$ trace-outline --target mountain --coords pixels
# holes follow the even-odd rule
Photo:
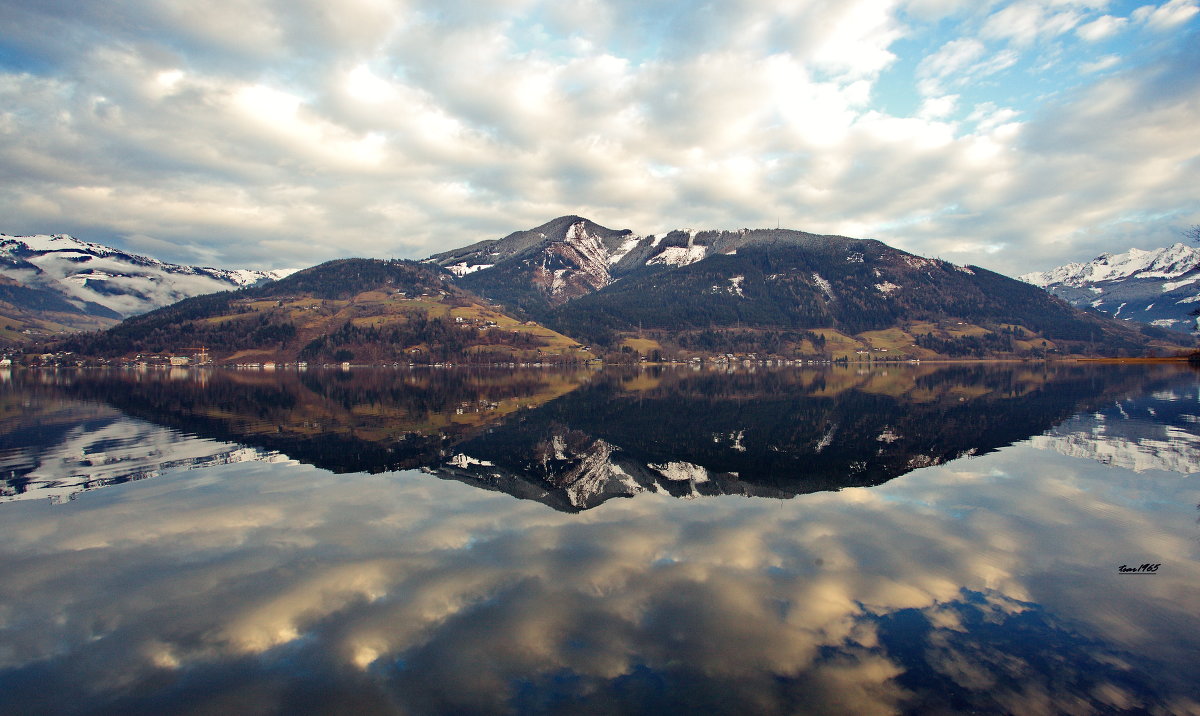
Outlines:
[[[1104,253],[1087,263],[1072,263],[1046,271],[1021,275],[1019,279],[1043,288],[1079,307],[1090,307],[1118,318],[1178,330],[1196,330],[1197,320],[1189,313],[1200,306],[1200,250],[1180,243],[1154,250],[1133,249],[1121,254]]]
[[[105,306],[89,302],[71,302],[58,291],[36,285],[26,285],[0,273],[0,345],[22,343],[30,340],[83,331],[104,329],[116,324],[120,317]]]
[[[59,350],[86,356],[109,358],[158,356],[209,357],[216,363],[343,362],[373,363],[455,361],[579,361],[592,357],[573,340],[541,326],[512,317],[453,284],[451,274],[433,265],[411,262],[344,258],[299,271],[279,280],[247,288],[193,297],[127,320],[103,333],[74,337],[60,343]]]
[[[0,285],[17,286],[26,290],[0,289],[0,315],[6,317],[22,312],[32,317],[46,310],[57,315],[46,317],[73,328],[95,329],[98,322],[110,325],[119,319],[143,313],[189,297],[258,284],[288,275],[290,271],[232,270],[174,264],[76,239],[68,235],[11,236],[0,234],[0,278],[5,279]]]
[[[609,229],[581,216],[562,216],[533,229],[515,232],[502,239],[484,241],[425,259],[454,273],[463,287],[538,316],[575,299],[598,291],[639,270],[688,266],[711,256],[734,254],[745,246],[798,246],[817,247],[828,241],[853,241],[841,237],[816,235],[798,231],[778,230],[703,231],[692,229],[671,231],[662,235],[640,235],[629,229]]]
[[[557,307],[543,319],[553,328],[597,343],[650,339],[665,354],[685,350],[717,352],[928,358],[939,356],[1038,356],[1048,354],[1140,354],[1156,341],[1176,345],[1187,340],[1156,327],[1130,326],[1098,314],[1078,310],[1037,288],[976,266],[961,266],[900,251],[877,241],[778,230],[735,234],[713,232],[688,236],[693,245],[676,247],[677,264],[653,264],[662,252],[606,288]]]
[[[573,299],[603,288],[613,281],[612,266],[642,238],[627,230],[611,230],[579,216],[564,216],[530,230],[515,232],[501,239],[480,242],[460,249],[432,256],[426,261],[442,266],[459,277],[458,285],[535,315]]]
[[[128,306],[133,294],[167,301],[169,283],[186,274],[190,288],[210,290],[216,279],[255,284],[242,290],[195,297],[127,321],[105,334],[65,344],[79,353],[112,357],[211,350],[224,362],[330,361],[335,362],[574,360],[591,357],[575,340],[598,346],[612,359],[742,356],[835,359],[895,359],[1131,355],[1184,350],[1190,339],[1160,327],[1115,320],[1095,311],[1078,309],[1036,287],[983,269],[917,256],[875,241],[789,230],[672,231],[660,236],[606,228],[580,216],[564,216],[535,228],[430,257],[423,262],[353,259],[331,262],[264,284],[265,274],[176,267],[63,237],[8,239],[8,271],[26,275],[22,286],[65,285],[75,292],[63,298],[83,315],[119,313],[113,306]],[[1174,261],[1150,262],[1139,276],[1179,275],[1188,258],[1179,255]],[[145,269],[133,278],[106,270],[115,263]]]
[[[610,229],[578,216],[563,216],[539,227],[430,257],[426,260],[454,272],[458,285],[499,302],[558,331],[611,350],[683,358],[698,354],[751,353],[795,357],[856,358],[907,358],[1019,356],[1034,357],[1055,354],[1142,354],[1148,349],[1174,350],[1189,340],[1169,331],[1124,325],[1094,312],[1081,311],[1029,285],[974,266],[960,266],[899,251],[880,242],[782,229],[722,231],[684,230],[644,236],[627,229]]]

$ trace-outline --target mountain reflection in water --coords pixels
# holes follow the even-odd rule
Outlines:
[[[64,505],[26,499],[0,508],[0,713],[897,713],[1200,713],[1200,526],[1196,521],[1199,407],[1195,374],[1174,368],[1005,365],[719,374],[676,370],[548,372],[353,371],[343,374],[14,373],[0,388],[0,447],[9,498],[136,482],[83,493]],[[1161,563],[1154,575],[1125,576],[1119,565]],[[729,493],[794,499],[674,499]]]
[[[571,511],[590,509],[611,498],[656,491],[681,497],[730,494],[783,498],[816,491],[880,484],[915,469],[986,452],[1041,434],[1075,414],[1109,406],[1126,394],[1165,389],[1178,371],[1014,364],[901,367],[872,371],[853,369],[737,372],[658,369],[631,371],[372,371],[299,373],[180,371],[25,374],[20,389],[62,414],[66,397],[77,399],[87,420],[95,421],[98,402],[169,430],[124,441],[147,457],[114,454],[115,443],[94,427],[75,431],[96,443],[73,450],[91,458],[58,467],[86,473],[75,477],[55,473],[52,454],[9,467],[5,494],[31,496],[40,488],[89,487],[137,479],[185,461],[195,466],[240,459],[293,459],[336,472],[381,472],[412,468]],[[218,443],[188,444],[205,455],[179,455],[157,442],[172,439],[170,430],[239,446],[222,450]],[[1175,415],[1176,444],[1196,426]],[[148,431],[148,427],[109,426],[109,432]],[[31,437],[40,445],[57,442],[36,431]],[[20,435],[11,430],[0,451]],[[79,439],[68,432],[62,445]]]

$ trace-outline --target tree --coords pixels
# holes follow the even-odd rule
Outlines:
[[[1200,243],[1200,224],[1195,224],[1183,231],[1183,235],[1188,239],[1194,242]]]

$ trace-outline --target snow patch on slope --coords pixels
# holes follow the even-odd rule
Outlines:
[[[453,456],[447,463],[456,467],[464,469],[471,465],[488,466],[494,466],[493,462],[477,459],[461,453]]]
[[[673,481],[689,481],[695,484],[703,483],[709,481],[708,471],[701,466],[686,462],[669,462],[664,464],[650,464],[649,467],[660,473],[665,479]]]
[[[1180,287],[1195,283],[1195,282],[1200,281],[1200,276],[1193,276],[1177,281],[1167,281],[1162,284],[1162,292],[1167,292],[1172,291]]]
[[[495,264],[477,264],[469,265],[465,262],[461,262],[445,268],[459,277],[492,267]]]
[[[829,300],[836,300],[830,282],[815,272],[811,276],[812,280],[820,289]]]
[[[734,295],[745,298],[742,286],[745,279],[744,275],[739,275],[730,278],[729,282],[731,285],[729,292]]]
[[[659,264],[657,265],[685,266],[695,263],[705,258],[707,249],[705,246],[691,246],[689,247],[669,247],[662,250],[659,254],[647,261],[648,265]]]
[[[913,255],[906,255],[903,260],[910,268],[919,269],[933,267],[937,266],[937,262],[931,259]]]
[[[641,236],[634,234],[611,253],[608,259],[608,264],[611,266],[616,264],[633,250],[642,239]]]

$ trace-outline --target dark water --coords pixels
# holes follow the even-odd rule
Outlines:
[[[1187,368],[1031,365],[719,372],[683,370],[603,371],[100,372],[0,374],[0,713],[930,713],[1200,713],[1200,380]]]

